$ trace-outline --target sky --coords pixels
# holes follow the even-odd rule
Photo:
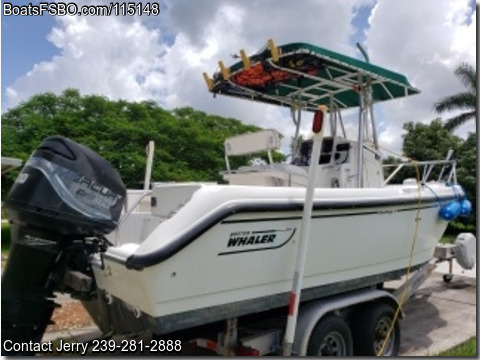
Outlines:
[[[194,0],[160,0],[160,15],[154,16],[115,17],[85,16],[6,16],[1,13],[1,111],[6,111],[38,93],[49,91],[59,94],[66,88],[78,88],[83,95],[96,94],[110,98],[137,101],[151,99],[167,109],[188,106],[213,114],[236,118],[246,123],[277,129],[288,139],[294,131],[288,109],[219,96],[215,98],[208,92],[202,76],[204,70],[211,75],[217,70],[218,59],[230,64],[236,61],[230,56],[244,49],[251,55],[264,46],[269,38],[273,38],[278,45],[291,42],[307,42],[353,57],[363,59],[355,44],[359,41],[366,48],[372,63],[406,75],[410,83],[421,90],[421,94],[376,105],[376,113],[381,145],[397,152],[401,150],[403,122],[410,121],[427,123],[439,116],[433,110],[433,104],[443,97],[463,91],[463,85],[453,73],[457,65],[464,61],[476,67],[476,3],[471,0],[335,0]],[[350,111],[345,114],[346,127],[351,130],[358,115]],[[460,137],[475,129],[475,124],[471,122],[455,131]],[[75,0],[79,5],[109,3],[102,0]],[[307,134],[311,115],[305,114],[302,132]],[[39,0],[21,1],[14,4],[37,4]],[[447,119],[456,113],[443,115]]]

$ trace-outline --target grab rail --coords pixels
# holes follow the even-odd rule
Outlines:
[[[145,190],[140,192],[138,198],[129,207],[128,200],[128,192],[127,195],[127,200],[125,203],[125,211],[122,215],[118,222],[117,226],[115,230],[115,245],[118,245],[119,229],[120,225],[128,218],[133,211],[133,210],[137,208],[141,202],[146,196],[151,195],[152,191],[150,190]]]
[[[449,183],[457,184],[456,169],[456,160],[438,160],[434,161],[424,161],[412,162],[396,164],[383,164],[383,168],[393,167],[397,167],[388,177],[383,183],[382,186],[384,186],[391,182],[391,181],[400,171],[402,169],[406,167],[412,167],[417,166],[423,168],[423,171],[421,181],[422,184],[427,182],[432,172],[433,168],[437,165],[443,165],[439,175],[437,181],[442,181],[442,178],[445,177],[445,181]],[[450,166],[451,166],[450,170],[446,176],[444,176],[445,169]]]
[[[119,221],[119,224],[123,223],[123,222],[133,211],[141,202],[146,196],[151,195],[152,191],[150,190],[145,190],[141,192],[140,193],[138,197],[133,203],[130,207],[127,200],[125,203],[125,212],[122,216]]]

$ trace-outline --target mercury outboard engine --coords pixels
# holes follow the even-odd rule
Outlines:
[[[2,275],[1,312],[2,332],[2,355],[10,355],[18,352],[7,350],[12,348],[12,344],[35,342],[40,342],[55,307],[53,291],[58,290],[74,293],[73,289],[65,289],[65,278],[67,271],[88,275],[91,270],[88,260],[88,256],[105,248],[103,236],[115,229],[125,200],[126,190],[120,177],[111,164],[90,149],[65,137],[47,137],[31,156],[18,176],[4,204],[11,227],[11,249],[7,264]],[[84,294],[89,291],[93,292],[95,284],[89,284],[90,289],[80,289]]]

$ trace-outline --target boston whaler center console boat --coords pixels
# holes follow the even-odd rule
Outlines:
[[[250,57],[241,51],[242,60],[228,68],[220,61],[220,70],[211,78],[204,73],[209,92],[289,107],[296,127],[291,163],[273,163],[271,153],[280,147],[280,135],[273,129],[227,139],[225,143],[226,170],[224,178],[228,184],[196,183],[154,184],[151,190],[126,190],[116,171],[103,159],[91,150],[68,139],[57,137],[47,138],[32,155],[18,177],[5,203],[8,218],[12,226],[13,248],[2,278],[2,337],[17,342],[40,341],[54,308],[53,291],[66,292],[80,299],[102,332],[125,334],[148,330],[157,335],[166,335],[226,320],[230,326],[246,315],[279,312],[290,316],[284,340],[284,353],[327,355],[372,354],[364,336],[369,336],[362,314],[368,307],[356,312],[355,304],[376,301],[385,307],[380,318],[394,329],[392,343],[373,342],[375,352],[380,347],[393,356],[398,350],[398,326],[392,316],[396,308],[396,300],[380,288],[384,282],[397,278],[428,263],[449,221],[459,215],[468,213],[470,205],[461,187],[456,185],[455,162],[450,160],[415,163],[424,175],[394,185],[390,184],[395,172],[385,179],[372,104],[418,93],[401,74],[309,44],[299,43],[277,46],[271,40],[266,49]],[[232,170],[228,159],[232,156],[263,152],[269,154],[269,161]],[[347,138],[340,110],[359,107],[358,134],[354,140]],[[313,138],[305,141],[299,136],[301,110],[314,112]],[[326,299],[314,325],[304,319],[312,317],[312,303],[319,299]],[[442,170],[437,179],[430,179],[434,166]],[[343,306],[332,307],[329,299],[341,299]],[[331,323],[335,323],[336,333],[323,330]],[[324,136],[325,122],[329,122],[330,135]],[[356,301],[346,300],[345,294],[353,294]],[[243,341],[243,348],[255,346]]]

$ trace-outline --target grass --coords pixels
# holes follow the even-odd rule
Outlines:
[[[455,242],[457,235],[453,235],[445,234],[444,235],[439,241],[440,243],[445,244],[453,244]]]
[[[470,356],[475,357],[477,356],[476,345],[476,337],[471,338],[465,342],[456,346],[451,349],[447,350],[436,355],[437,356],[448,356],[457,357]]]

